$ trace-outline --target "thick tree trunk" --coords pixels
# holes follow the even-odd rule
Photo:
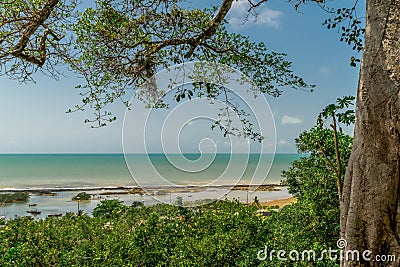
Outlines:
[[[347,261],[344,252],[344,259],[340,266],[400,266],[400,179],[399,175],[400,169],[400,0],[367,0],[367,15],[365,45],[361,67],[357,99],[355,132],[353,149],[346,172],[341,205],[341,237],[347,241],[348,245],[344,250],[358,250],[360,254],[360,261]],[[396,255],[396,262],[378,262],[374,255],[391,255]],[[372,250],[371,261],[364,261],[362,255],[365,250]]]

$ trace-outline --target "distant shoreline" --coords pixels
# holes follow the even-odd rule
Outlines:
[[[118,199],[128,206],[135,201],[143,202],[147,206],[155,205],[159,203],[174,204],[179,196],[186,203],[204,204],[204,201],[213,201],[219,199],[223,199],[236,200],[243,204],[252,202],[257,198],[260,203],[274,200],[287,198],[292,196],[288,192],[288,187],[273,183],[261,185],[256,192],[254,187],[250,187],[244,184],[234,185],[221,185],[201,186],[191,185],[178,187],[166,186],[152,186],[142,188],[137,186],[95,186],[88,187],[82,186],[70,188],[51,187],[41,188],[0,188],[0,195],[13,192],[26,192],[30,196],[27,202],[18,202],[2,205],[0,205],[0,215],[4,215],[7,219],[11,219],[17,216],[32,216],[26,213],[33,208],[29,205],[34,205],[34,209],[37,209],[42,213],[33,217],[36,219],[42,219],[52,214],[65,214],[69,212],[77,212],[78,208],[84,212],[90,215],[96,207],[102,200],[111,199]],[[91,195],[90,201],[72,201],[73,196],[81,192],[85,192]]]
[[[27,192],[31,193],[52,192],[64,192],[87,191],[114,191],[118,190],[123,191],[132,191],[132,193],[137,193],[140,191],[147,192],[145,191],[163,190],[172,192],[184,190],[195,190],[218,189],[228,189],[244,191],[274,191],[276,187],[280,188],[282,187],[286,187],[286,185],[276,184],[265,184],[257,185],[241,184],[236,185],[196,185],[174,186],[145,186],[141,187],[137,186],[93,186],[71,187],[63,187],[23,188],[0,188],[0,193],[13,192]]]

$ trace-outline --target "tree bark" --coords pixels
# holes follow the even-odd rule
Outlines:
[[[345,175],[341,207],[341,237],[347,241],[347,247],[343,250],[358,250],[360,254],[360,261],[351,261],[344,258],[341,262],[341,266],[400,266],[400,189],[399,185],[400,157],[400,0],[367,0],[366,25],[365,41],[357,95],[356,116],[353,149]],[[376,255],[393,255],[397,258],[395,262],[381,262],[373,261]],[[369,257],[372,261],[365,261],[361,255],[366,250],[373,252]]]

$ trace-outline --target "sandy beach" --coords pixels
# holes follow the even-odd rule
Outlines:
[[[285,206],[294,203],[298,202],[296,198],[292,196],[292,197],[280,199],[273,200],[265,202],[260,202],[259,204],[264,207],[274,207],[279,206],[277,207],[281,208]]]

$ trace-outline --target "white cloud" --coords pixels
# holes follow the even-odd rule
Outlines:
[[[233,3],[228,15],[228,21],[230,25],[234,28],[243,28],[247,26],[251,26],[251,24],[260,25],[264,25],[276,28],[280,26],[280,18],[282,17],[283,13],[280,11],[267,8],[262,9],[260,8],[256,10],[258,15],[254,16],[250,14],[246,22],[246,15],[249,8],[249,4],[247,0],[240,0],[233,2]]]
[[[284,124],[301,124],[303,121],[299,118],[297,117],[284,115],[282,118],[281,123]]]
[[[259,14],[259,15],[254,22],[256,24],[263,25],[263,24],[274,27],[279,27],[280,23],[280,22],[279,18],[284,14],[280,11],[274,10],[266,8]]]

